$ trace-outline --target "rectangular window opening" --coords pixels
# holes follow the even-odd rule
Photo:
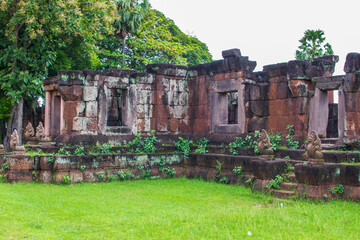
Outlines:
[[[107,126],[123,126],[123,108],[125,101],[125,96],[124,91],[125,90],[113,88],[115,89],[110,89],[110,101],[108,101],[108,109],[107,114],[108,112],[107,121]]]
[[[238,122],[238,92],[229,92],[228,94],[227,92],[228,100],[228,124],[237,124]]]

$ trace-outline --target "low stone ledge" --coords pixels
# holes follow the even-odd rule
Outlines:
[[[360,187],[360,165],[351,165],[329,164],[319,165],[305,164],[307,165],[301,164],[295,164],[295,173],[298,183],[312,185],[317,186],[328,185],[343,184],[356,187]]]

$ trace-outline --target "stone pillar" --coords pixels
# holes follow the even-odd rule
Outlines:
[[[51,92],[49,91],[45,91],[45,128],[45,137],[50,137],[51,119]]]
[[[329,109],[328,108],[328,100],[327,91],[323,91],[317,88],[316,87],[314,96],[311,100],[310,104],[309,121],[309,132],[314,131],[316,131],[320,137],[326,137],[326,133],[328,120]]]

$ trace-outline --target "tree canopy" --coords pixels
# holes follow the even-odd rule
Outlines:
[[[141,28],[135,33],[129,34],[126,40],[126,48],[123,54],[121,51],[122,43],[117,40],[116,36],[112,35],[108,35],[99,42],[99,58],[101,62],[100,70],[106,70],[110,68],[121,68],[132,69],[140,71],[144,70],[146,65],[152,63],[165,63],[185,65],[194,65],[212,61],[212,57],[206,45],[193,36],[188,35],[182,32],[176,25],[173,20],[166,18],[164,14],[154,9],[147,11],[143,19]],[[122,63],[121,59],[126,59]]]
[[[325,35],[324,31],[320,30],[306,30],[302,39],[298,40],[301,44],[298,48],[300,49],[296,51],[296,59],[299,60],[313,60],[313,59],[327,55],[331,55],[334,54],[332,47],[329,43],[325,43],[325,39],[327,39],[323,36]]]

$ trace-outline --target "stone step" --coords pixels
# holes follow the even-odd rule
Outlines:
[[[291,191],[295,190],[297,186],[297,184],[295,183],[288,183],[284,182],[280,184],[280,188],[284,190]]]
[[[343,147],[342,145],[332,144],[322,144],[322,149],[325,150],[338,150],[342,148]]]
[[[285,175],[290,182],[294,183],[298,182],[296,180],[296,178],[295,174],[285,174]]]
[[[321,138],[321,143],[324,144],[332,144],[336,145],[334,144],[339,144],[339,138]]]
[[[291,191],[281,190],[271,190],[271,194],[272,194],[278,198],[286,198],[290,197],[295,196],[295,192]]]

